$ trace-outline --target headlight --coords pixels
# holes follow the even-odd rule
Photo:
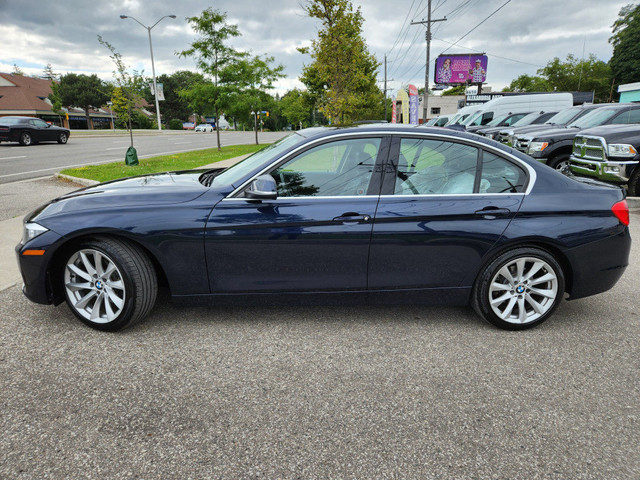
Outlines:
[[[536,152],[540,152],[544,150],[549,144],[548,142],[530,142],[527,152],[528,153],[530,154]]]
[[[608,147],[608,155],[615,157],[633,157],[637,154],[637,150],[631,145],[627,144],[610,144]]]
[[[48,229],[36,223],[24,223],[22,243],[23,245],[32,239],[48,231]]]

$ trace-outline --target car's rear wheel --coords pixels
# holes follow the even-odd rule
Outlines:
[[[496,258],[485,267],[476,280],[472,295],[472,305],[478,314],[497,327],[510,330],[520,330],[530,328],[540,324],[550,317],[561,301],[564,294],[565,278],[562,268],[553,256],[542,249],[525,247],[507,251]]]
[[[82,322],[95,329],[106,331],[116,331],[131,325],[145,317],[154,305],[157,293],[157,279],[153,265],[147,255],[137,247],[127,242],[111,238],[97,238],[84,241],[77,245],[68,256],[64,264],[63,283],[67,303],[72,311]]]
[[[58,135],[57,142],[60,144],[66,144],[68,140],[68,137],[66,133],[63,132]]]
[[[24,146],[28,146],[32,144],[33,143],[33,139],[30,133],[26,131],[25,131],[23,132],[22,132],[19,138],[19,143]]]

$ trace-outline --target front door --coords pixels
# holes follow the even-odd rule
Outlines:
[[[211,213],[206,229],[206,254],[211,293],[365,290],[367,285],[367,267],[370,239],[380,189],[382,172],[381,165],[386,160],[388,139],[380,136],[335,139],[311,146],[302,152],[278,162],[267,172],[277,181],[278,199],[257,201],[245,198],[242,191],[220,202]]]

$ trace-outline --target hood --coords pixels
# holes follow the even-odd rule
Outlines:
[[[554,128],[550,128],[539,131],[535,131],[528,134],[521,135],[527,137],[528,137],[535,141],[547,141],[552,142],[564,140],[568,139],[572,139],[575,135],[580,129],[576,127],[556,127]]]
[[[77,211],[96,209],[103,211],[107,209],[122,207],[160,206],[188,202],[197,198],[211,189],[199,183],[199,177],[206,171],[200,170],[192,170],[148,175],[117,180],[78,190],[62,196],[39,208],[28,217],[32,220],[39,218]]]
[[[640,125],[636,124],[625,125],[611,124],[586,129],[580,132],[580,135],[595,136],[602,137],[609,143],[636,143],[640,138]]]

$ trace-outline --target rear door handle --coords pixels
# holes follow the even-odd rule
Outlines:
[[[348,224],[353,224],[363,222],[368,222],[371,217],[365,214],[360,214],[353,212],[347,212],[337,217],[333,218],[333,221]]]
[[[475,211],[476,215],[482,216],[488,219],[493,219],[498,217],[502,217],[510,214],[512,212],[506,208],[501,208],[492,206],[488,206],[480,210]]]

